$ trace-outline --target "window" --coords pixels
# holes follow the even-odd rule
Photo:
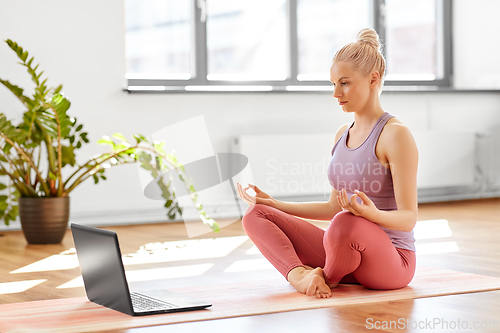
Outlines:
[[[370,4],[373,0],[342,0],[338,1],[322,0],[298,0],[297,9],[298,65],[298,81],[329,80],[329,73],[328,69],[331,64],[331,60],[336,51],[346,44],[354,41],[357,33],[364,28],[373,26],[370,14]]]
[[[134,79],[180,79],[189,80],[192,67],[190,60],[193,54],[190,40],[192,35],[191,6],[191,1],[165,0],[130,1],[126,0],[126,42],[127,78]]]
[[[444,80],[445,72],[443,64],[443,49],[441,11],[438,5],[439,0],[385,0],[386,23],[385,27],[387,75],[385,79],[395,81],[431,81]]]
[[[126,55],[128,90],[165,91],[274,91],[331,90],[328,74],[332,58],[336,51],[347,43],[354,41],[358,31],[365,27],[375,28],[380,36],[387,65],[385,86],[450,86],[451,66],[451,0],[198,0],[126,0]]]
[[[207,80],[211,81],[224,80],[230,81],[280,80],[285,80],[287,76],[287,66],[285,60],[287,56],[286,5],[284,0],[259,0],[245,1],[209,0],[207,4],[207,21],[206,25],[207,47]]]

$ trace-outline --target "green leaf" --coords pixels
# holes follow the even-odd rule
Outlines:
[[[176,210],[178,210],[176,206],[171,207],[168,211],[168,215],[169,219],[175,219],[176,214]]]
[[[140,154],[141,159],[147,162],[151,162],[152,160],[152,156],[149,154],[143,151]]]
[[[59,120],[61,131],[61,137],[68,137],[72,124],[72,123],[69,117],[66,112],[70,108],[71,104],[69,100],[68,100],[59,93],[53,95],[50,103],[55,110],[57,114]]]
[[[138,145],[141,141],[145,141],[147,139],[144,136],[138,133],[135,133],[133,136],[135,139]]]
[[[87,137],[88,133],[86,132],[84,132],[80,134],[81,139],[86,143],[89,143],[89,139]],[[114,146],[114,143],[113,144]]]
[[[83,127],[83,126],[81,123],[76,129],[75,131],[77,132],[81,130]]]
[[[22,53],[20,57],[24,62],[25,62],[28,56],[28,52],[26,51]]]
[[[154,144],[154,148],[158,151],[164,154],[165,154],[164,148],[165,142],[163,141],[159,144]]]
[[[13,221],[15,221],[18,214],[16,210],[12,209],[7,213],[7,216]]]
[[[34,148],[39,146],[40,144],[37,142],[34,142],[30,143],[24,146],[27,148]]]
[[[153,169],[153,167],[149,164],[145,162],[141,164],[141,167],[149,171],[152,171]]]
[[[0,161],[5,162],[3,163],[8,163],[7,159],[3,156],[1,154],[0,156]]]
[[[0,132],[11,140],[15,142],[23,144],[26,139],[28,132],[21,129],[19,129],[13,126],[10,121],[6,119],[5,115],[1,114],[0,115]],[[5,152],[5,150],[8,144],[8,148],[9,150],[12,146],[10,144],[6,143],[4,148],[3,148]]]
[[[126,138],[122,135],[124,134],[119,133],[115,133],[111,136],[119,140],[126,142],[128,142]]]
[[[50,172],[49,173],[49,178],[52,180],[57,180],[57,177],[54,173]]]
[[[8,187],[4,184],[0,183],[0,190],[2,190]]]
[[[62,157],[62,165],[63,167],[68,164],[72,166],[75,166],[76,162],[76,157],[74,151],[76,148],[77,147],[69,146],[70,147],[62,145],[61,147]]]
[[[105,136],[104,136],[96,142],[99,144],[108,145],[109,145],[113,146],[114,148],[115,144],[109,137]]]
[[[9,81],[0,79],[0,83],[1,83],[5,86],[16,96],[24,103],[28,103],[30,101],[34,101],[27,97],[28,96],[23,95],[23,89],[17,86],[10,83]]]
[[[95,184],[97,184],[99,181],[99,179],[97,175],[95,173],[93,176]]]
[[[8,197],[7,195],[0,195],[0,201],[5,201],[9,198]]]
[[[160,188],[160,189],[162,192],[162,197],[167,200],[169,200],[170,199],[172,195],[168,188],[169,187],[165,185],[161,179],[159,179],[157,183]]]

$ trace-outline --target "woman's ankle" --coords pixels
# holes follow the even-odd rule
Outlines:
[[[304,266],[298,266],[289,271],[289,272],[287,276],[287,281],[291,282],[295,282],[296,281],[302,277],[304,272],[307,270]]]
[[[332,288],[336,288],[338,286],[339,282],[332,282],[328,281],[328,278],[327,280],[326,276],[324,276],[325,278],[325,284],[327,284],[332,290]]]

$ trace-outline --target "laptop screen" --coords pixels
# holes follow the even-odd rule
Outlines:
[[[112,231],[94,228],[71,223],[73,237],[82,275],[88,299],[93,302],[116,310],[124,313],[132,315],[133,312],[128,285],[126,279],[117,237],[116,233]]]

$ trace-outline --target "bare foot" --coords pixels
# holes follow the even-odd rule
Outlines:
[[[320,267],[310,270],[304,267],[297,267],[290,271],[288,276],[288,280],[292,286],[293,286],[300,292],[310,296],[314,295],[317,298],[327,298],[331,296],[331,291],[328,285],[326,285],[323,273],[323,271]]]
[[[338,283],[331,284],[327,283],[327,286],[331,288],[330,289],[336,288],[338,285]],[[313,270],[314,268],[310,266],[306,265],[303,266],[307,269],[305,270]]]

